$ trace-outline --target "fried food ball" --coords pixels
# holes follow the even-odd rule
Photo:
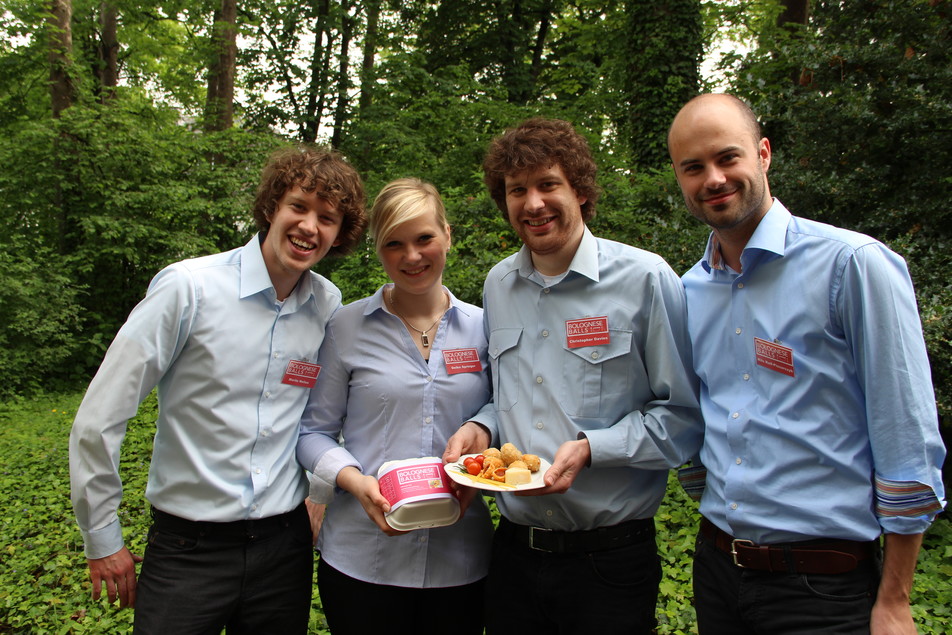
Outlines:
[[[528,469],[527,465],[524,461],[520,460],[516,460],[509,464],[508,466],[511,470],[513,468],[517,468]]]
[[[522,460],[526,465],[530,472],[537,472],[540,468],[541,465],[539,457],[537,455],[529,454],[522,454]]]
[[[496,448],[488,448],[481,453],[487,458],[497,458],[501,457],[501,451]]]
[[[501,458],[508,467],[513,461],[520,460],[522,456],[522,452],[511,443],[506,443],[501,446],[500,450]]]

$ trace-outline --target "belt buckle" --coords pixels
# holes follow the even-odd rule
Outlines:
[[[742,568],[747,568],[742,564],[738,561],[738,555],[737,548],[738,544],[747,547],[755,547],[753,541],[745,539],[733,539],[731,543],[731,554],[733,558],[733,562],[735,566]]]
[[[540,546],[536,546],[535,541],[535,536],[536,532],[550,532],[553,530],[546,528],[530,526],[529,529],[529,547],[534,550],[551,553],[552,550],[544,548]]]

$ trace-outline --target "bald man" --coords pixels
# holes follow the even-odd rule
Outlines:
[[[912,284],[903,259],[870,237],[791,215],[770,193],[767,176],[772,150],[750,108],[734,96],[709,94],[688,101],[675,118],[668,135],[669,155],[689,211],[712,229],[703,258],[684,276],[695,370],[700,379],[705,438],[699,458],[707,470],[694,566],[694,592],[700,633],[916,633],[909,606],[909,595],[922,534],[945,504],[940,470],[945,452],[940,439],[930,371]]]

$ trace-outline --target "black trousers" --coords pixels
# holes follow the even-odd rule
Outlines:
[[[821,634],[868,635],[871,610],[875,601],[881,573],[881,559],[867,558],[853,571],[837,574],[805,574],[758,571],[737,567],[729,554],[718,549],[699,534],[696,544],[694,564],[694,595],[700,635],[816,635]]]
[[[224,627],[229,635],[305,634],[309,623],[313,569],[313,549],[307,512],[303,504],[291,512],[262,520],[227,523],[193,522],[155,510],[138,584],[134,621],[134,633],[164,635],[219,635]]]
[[[648,520],[647,529],[636,543],[599,551],[575,553],[552,553],[535,550],[516,538],[517,528],[503,518],[495,534],[486,597],[487,633],[491,635],[507,635],[520,632],[572,635],[614,635],[651,634],[656,624],[655,614],[661,571],[653,524]]]
[[[349,577],[321,560],[318,565],[318,582],[319,592],[328,625],[333,635],[421,635],[443,633],[454,635],[480,635],[484,632],[481,605],[484,580],[466,585],[438,588],[411,588],[369,583]]]

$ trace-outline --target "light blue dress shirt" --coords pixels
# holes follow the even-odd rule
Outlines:
[[[451,296],[451,306],[440,322],[431,343],[430,361],[424,360],[405,326],[382,303],[386,284],[372,296],[345,306],[331,319],[319,359],[321,370],[302,423],[298,452],[299,461],[327,483],[335,483],[341,468],[354,465],[365,474],[375,476],[380,466],[387,461],[433,456],[441,457],[449,438],[466,421],[472,419],[490,398],[485,336],[482,327],[482,310]],[[356,497],[340,489],[327,508],[318,543],[323,560],[348,576],[370,583],[417,588],[459,586],[487,576],[493,528],[486,503],[478,496],[458,523],[444,527],[416,530],[394,537],[385,535],[369,518]],[[482,371],[448,374],[442,351],[476,348]],[[337,442],[343,436],[344,448]]]
[[[307,492],[306,477],[294,457],[300,422],[309,390],[284,379],[291,361],[315,363],[328,318],[340,305],[340,292],[329,281],[314,273],[305,274],[288,299],[278,302],[261,251],[257,235],[241,249],[172,264],[155,276],[144,299],[135,307],[111,345],[77,412],[70,439],[70,467],[73,504],[89,558],[105,557],[121,549],[123,542],[117,512],[122,492],[118,472],[119,454],[128,419],[135,415],[139,404],[158,384],[159,413],[146,494],[155,508],[187,519],[218,522],[269,517],[289,511],[301,503]]]
[[[942,506],[943,490],[940,469],[944,454],[938,431],[935,399],[913,288],[903,259],[869,236],[794,217],[776,200],[742,252],[742,273],[710,267],[713,254],[710,242],[705,257],[683,277],[688,300],[689,323],[706,427],[705,440],[700,457],[709,472],[700,508],[703,515],[733,536],[766,544],[822,537],[869,541],[882,533],[922,533]]]
[[[526,247],[493,267],[484,284],[484,306],[492,371],[495,417],[488,422],[496,443],[513,442],[523,453],[533,453],[551,462],[561,444],[586,436],[591,446],[591,466],[582,470],[567,493],[535,497],[517,497],[502,493],[495,498],[502,514],[514,523],[563,530],[585,530],[653,516],[664,496],[668,469],[679,466],[700,448],[702,430],[695,377],[691,369],[684,294],[679,278],[659,255],[593,236],[587,228],[565,277],[549,287],[532,267],[531,255]],[[569,342],[570,321],[584,318],[606,318],[608,330],[590,345]]]

